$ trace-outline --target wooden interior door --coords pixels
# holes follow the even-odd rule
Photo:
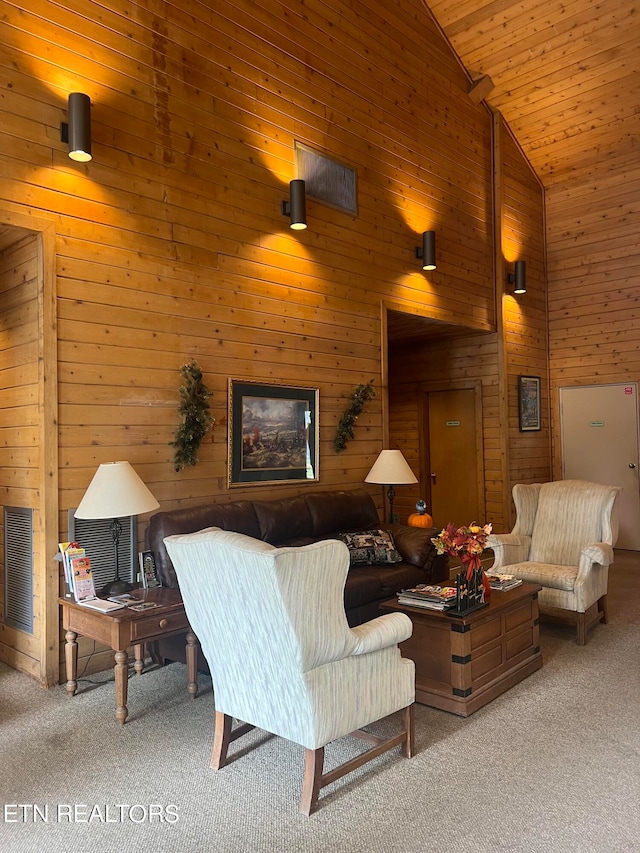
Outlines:
[[[426,395],[427,462],[431,493],[430,510],[434,520],[434,526],[443,527],[451,521],[460,526],[476,521],[483,522],[480,517],[479,480],[479,445],[476,415],[476,391],[472,389],[430,391]]]

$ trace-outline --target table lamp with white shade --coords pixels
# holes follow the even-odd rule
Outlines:
[[[394,485],[412,484],[419,482],[416,478],[400,450],[382,450],[364,481],[388,486],[387,495],[389,502],[389,522],[394,522],[393,503],[395,492]]]
[[[74,514],[78,519],[101,519],[112,518],[110,529],[114,544],[115,568],[115,579],[102,587],[101,594],[105,596],[122,594],[131,590],[133,585],[119,578],[118,543],[123,529],[119,517],[134,516],[157,509],[160,505],[127,460],[101,464],[95,474]]]

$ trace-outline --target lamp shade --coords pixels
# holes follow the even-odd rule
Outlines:
[[[387,485],[397,485],[418,483],[418,481],[408,464],[400,450],[382,450],[367,476],[364,482]]]
[[[160,505],[127,460],[100,464],[74,515],[78,519],[95,519],[114,518],[137,515],[157,509]]]

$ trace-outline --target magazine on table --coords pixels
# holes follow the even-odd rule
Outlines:
[[[125,606],[129,606],[140,603],[141,599],[135,596],[130,593],[124,593],[119,595],[109,596],[108,600]]]
[[[428,609],[438,611],[446,611],[455,608],[455,601],[452,603],[439,602],[423,599],[406,597],[399,593],[397,599],[399,604],[424,609]]]
[[[522,580],[510,574],[490,572],[487,572],[486,575],[491,589],[500,590],[505,591],[516,587],[522,584]]]
[[[81,606],[106,613],[117,610],[124,609],[126,605],[108,600],[95,597],[95,598],[88,599],[78,602]]]
[[[66,583],[69,591],[77,603],[82,606],[103,612],[108,612],[124,608],[125,604],[97,598],[93,576],[90,557],[86,554],[85,549],[76,542],[64,542],[59,544],[59,549],[63,564]]]
[[[59,549],[61,555],[66,583],[70,593],[74,594],[74,579],[71,564],[72,559],[85,556],[85,549],[76,542],[60,542]]]
[[[71,557],[69,561],[73,583],[73,591],[74,597],[77,602],[82,602],[87,600],[96,598],[96,594],[91,565],[90,557],[86,556],[79,556]]]
[[[451,586],[425,585],[422,584],[415,587],[403,590],[397,594],[399,603],[408,605],[425,607],[431,609],[445,610],[456,606],[456,588]]]

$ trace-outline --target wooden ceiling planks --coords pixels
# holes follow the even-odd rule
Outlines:
[[[608,158],[631,153],[640,135],[640,74],[640,52],[636,49],[640,38],[640,8],[628,0],[574,0],[569,4],[564,0],[423,0],[474,80],[486,75],[494,84],[484,100],[492,107],[500,111],[545,186],[582,178],[600,164],[605,168]]]

